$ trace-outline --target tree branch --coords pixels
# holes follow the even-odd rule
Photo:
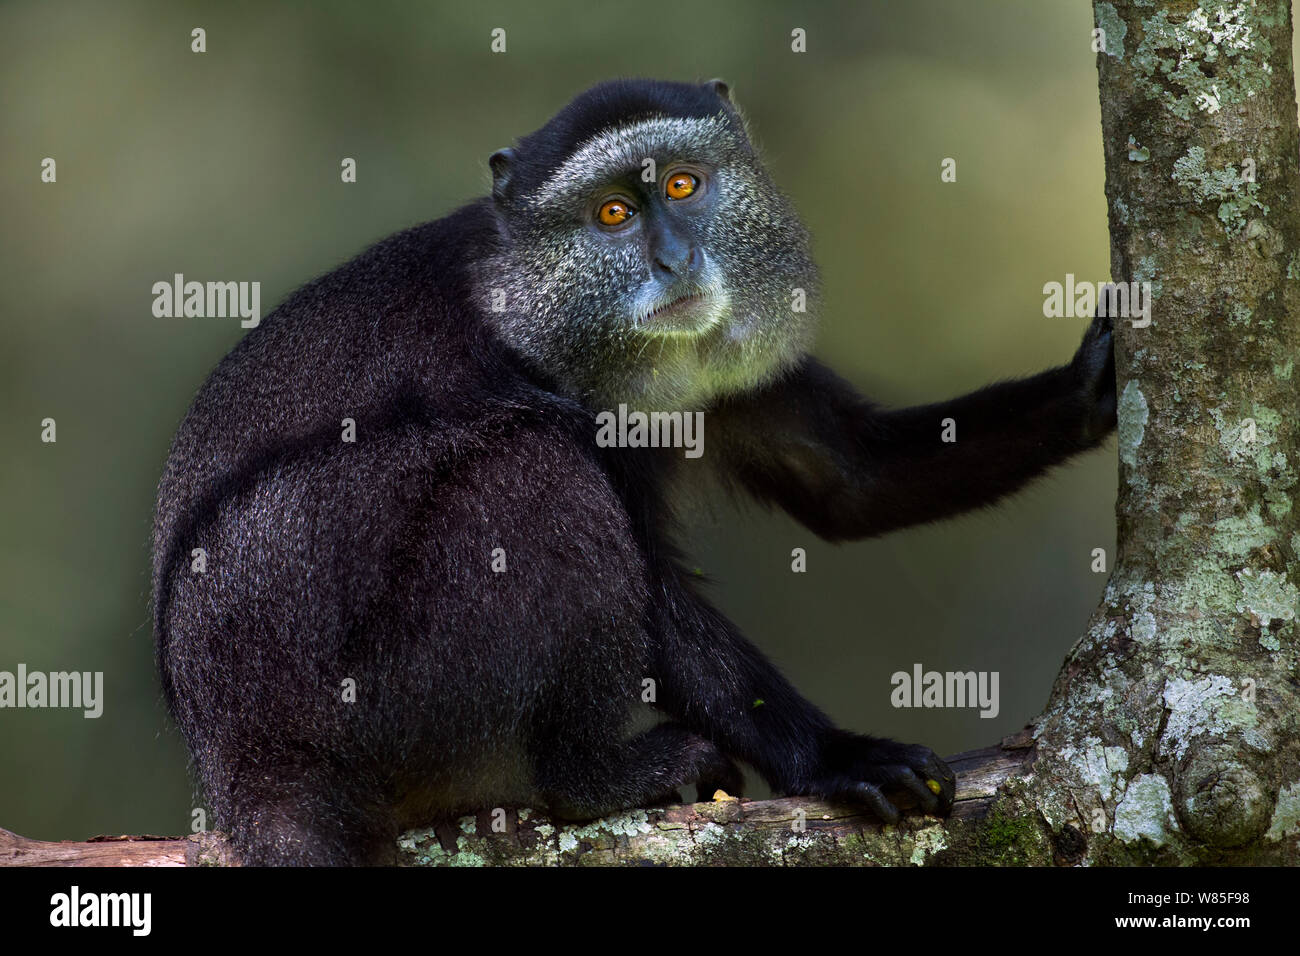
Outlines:
[[[409,831],[398,840],[402,864],[430,866],[459,865],[893,865],[960,861],[952,859],[959,832],[976,831],[987,818],[996,792],[1007,780],[1023,774],[1032,755],[1032,741],[1024,734],[1005,740],[1002,745],[957,755],[948,761],[958,775],[957,799],[950,820],[908,815],[898,826],[884,826],[858,808],[833,805],[808,798],[712,802],[627,812],[582,825],[558,825],[542,814],[525,809],[507,823],[506,833],[491,833],[483,820],[465,816],[455,827]],[[99,837],[87,842],[30,840],[0,829],[0,866],[181,866],[232,865],[236,863],[222,834],[213,832],[178,838],[144,837]]]

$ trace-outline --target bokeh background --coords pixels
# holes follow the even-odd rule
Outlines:
[[[487,155],[537,127],[583,87],[619,75],[729,80],[774,171],[814,234],[827,297],[818,353],[879,402],[926,402],[1069,360],[1085,323],[1042,316],[1044,282],[1109,277],[1096,71],[1088,0],[925,0],[796,4],[747,0],[535,3],[81,3],[47,2],[0,5],[0,669],[104,671],[106,702],[98,721],[67,710],[0,710],[0,826],[34,838],[73,839],[100,833],[187,832],[194,799],[181,740],[165,716],[153,666],[148,604],[149,535],[154,491],[171,436],[201,380],[243,333],[236,319],[154,319],[150,285],[180,272],[193,279],[261,280],[263,313],[294,288],[398,229],[440,216],[487,189]],[[862,543],[829,547],[785,517],[723,504],[691,531],[693,561],[715,579],[715,599],[810,697],[846,727],[928,743],[943,754],[990,744],[1035,716],[1104,583],[1090,568],[1093,547],[1113,556],[1114,440],[995,510]],[[1002,712],[993,720],[969,710],[893,710],[888,675],[918,662],[930,669],[1000,671]],[[808,573],[790,573],[790,549],[808,549]],[[359,182],[340,183],[342,157],[358,159]],[[57,159],[58,184],[40,183],[40,161]],[[492,28],[507,29],[507,53],[489,52]],[[40,442],[40,421],[57,419],[58,443]],[[957,159],[957,183],[940,183],[942,158]],[[207,53],[190,52],[190,30],[207,29]],[[807,30],[808,53],[790,52],[792,28]]]

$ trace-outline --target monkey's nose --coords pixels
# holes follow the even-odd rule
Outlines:
[[[687,262],[687,267],[688,275],[693,275],[698,272],[703,266],[705,257],[702,248],[692,245],[689,251]]]
[[[688,278],[693,276],[701,270],[704,264],[705,256],[701,247],[692,244],[688,247],[673,249],[659,249],[654,256],[654,263],[660,269],[678,278]]]

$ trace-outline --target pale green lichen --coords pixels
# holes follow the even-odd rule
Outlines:
[[[446,861],[446,865],[456,867],[485,867],[490,865],[489,861],[480,855],[468,849],[458,840],[458,851]]]
[[[1277,574],[1269,570],[1264,570],[1257,573],[1248,567],[1236,573],[1242,587],[1242,597],[1237,606],[1238,613],[1251,614],[1258,627],[1268,628],[1273,621],[1294,621],[1297,616],[1297,609],[1300,605],[1300,591],[1287,578],[1285,574]],[[1277,640],[1274,636],[1271,644],[1270,649],[1277,650]],[[1262,635],[1260,643],[1265,643]]]
[[[1290,467],[1284,451],[1279,447],[1279,436],[1285,433],[1289,423],[1287,418],[1279,411],[1264,405],[1252,404],[1249,414],[1255,423],[1255,434],[1256,440],[1253,444],[1253,460],[1256,468],[1264,480],[1265,496],[1269,500],[1270,510],[1279,517],[1290,511],[1289,502],[1300,479]],[[1279,496],[1288,503],[1282,512],[1278,512]]]
[[[1234,166],[1225,166],[1217,170],[1207,169],[1205,149],[1199,146],[1191,146],[1184,156],[1175,161],[1171,177],[1182,186],[1185,192],[1198,203],[1219,202],[1217,216],[1229,235],[1241,234],[1247,222],[1247,214],[1254,208],[1260,209],[1265,216],[1270,208],[1258,198],[1259,183],[1246,181]]]
[[[1125,603],[1130,635],[1134,640],[1180,647],[1186,639],[1209,646],[1221,646],[1235,640],[1231,632],[1222,627],[1223,617],[1234,615],[1236,602],[1240,596],[1240,587],[1232,575],[1221,567],[1222,557],[1209,553],[1202,554],[1195,548],[1188,554],[1177,553],[1177,561],[1185,567],[1176,586],[1162,584],[1153,588],[1150,582],[1134,592]],[[1198,527],[1200,518],[1184,513],[1175,524],[1179,537],[1174,542],[1186,541],[1189,529]],[[1176,626],[1168,626],[1173,620],[1178,622]],[[1170,549],[1180,548],[1176,542]]]
[[[652,832],[654,828],[650,822],[646,810],[638,809],[626,813],[613,815],[586,825],[566,827],[559,833],[559,846],[562,852],[569,852],[577,848],[580,843],[584,841],[598,845],[609,842],[611,837],[626,836],[631,837]]]
[[[929,856],[947,848],[947,835],[943,826],[936,825],[917,831],[914,835],[914,845],[909,861],[912,865],[919,866],[924,864]]]
[[[1140,90],[1164,104],[1173,114],[1186,121],[1196,109],[1210,115],[1225,107],[1243,103],[1271,85],[1271,43],[1256,31],[1253,18],[1265,16],[1250,3],[1240,2],[1229,6],[1215,0],[1199,0],[1198,6],[1185,16],[1163,10],[1143,20],[1143,40],[1131,58]]]
[[[1149,416],[1149,408],[1146,400],[1135,380],[1129,380],[1126,384],[1118,404],[1118,425],[1119,453],[1122,460],[1131,467],[1136,468],[1137,462],[1137,450],[1141,443]]]
[[[1251,320],[1253,314],[1252,310],[1243,304],[1235,302],[1228,307],[1228,320],[1230,325],[1248,326]]]
[[[434,831],[431,829],[423,829],[421,830],[409,831],[404,833],[399,836],[398,843],[399,848],[408,852],[415,852],[417,848],[417,843],[434,837]]]
[[[783,845],[779,844],[773,845],[771,854],[773,864],[782,865],[787,863],[787,857],[799,860],[807,854],[816,851],[819,845],[818,839],[810,832],[800,833],[796,832],[788,835]],[[864,856],[869,855],[864,852]]]
[[[1124,57],[1124,41],[1127,31],[1127,25],[1119,16],[1114,6],[1107,2],[1100,2],[1095,4],[1096,26],[1104,32],[1104,48],[1102,52],[1122,61]]]
[[[1292,253],[1289,257],[1286,273],[1287,279],[1295,279],[1300,278],[1300,251]]]
[[[1154,637],[1154,625],[1148,631],[1148,625],[1145,619],[1149,617],[1153,618],[1157,599],[1154,582],[1146,581],[1131,594],[1128,604],[1129,617],[1131,622],[1139,622],[1130,625],[1130,636],[1140,635],[1147,638]]]
[[[1162,614],[1179,622],[1169,636],[1180,645],[1186,639],[1208,647],[1226,646],[1235,642],[1236,638],[1231,630],[1222,626],[1222,622],[1236,613],[1235,608],[1241,592],[1239,584],[1224,565],[1244,563],[1192,544],[1203,536],[1193,531],[1201,524],[1199,516],[1183,514],[1175,526],[1178,537],[1170,551],[1176,550],[1176,561],[1186,566],[1176,586],[1162,586],[1160,596]]]
[[[1252,553],[1272,543],[1276,533],[1270,521],[1266,521],[1257,505],[1252,505],[1242,515],[1223,518],[1213,524],[1211,540],[1220,557],[1243,565]]]
[[[1266,488],[1264,492],[1264,499],[1270,515],[1278,521],[1285,521],[1289,515],[1293,505],[1292,489],[1295,482],[1286,482],[1281,484]],[[1279,452],[1274,454],[1272,467],[1281,474],[1287,473],[1286,457]]]
[[[1153,774],[1140,774],[1130,782],[1121,801],[1115,809],[1114,833],[1121,841],[1130,842],[1145,838],[1158,847],[1168,841],[1170,831],[1177,829],[1168,782],[1161,776]]]
[[[1261,753],[1267,754],[1272,752],[1275,748],[1275,740],[1272,734],[1265,730],[1257,727],[1244,730],[1242,736],[1243,741],[1250,747]]]
[[[1282,416],[1275,410],[1267,406],[1254,404],[1244,416],[1239,417],[1220,408],[1213,408],[1208,411],[1220,435],[1220,444],[1224,447],[1229,461],[1236,464],[1244,460],[1253,461],[1260,472],[1265,473],[1275,469],[1278,464],[1275,453],[1269,448],[1277,443],[1279,431],[1283,424]]]
[[[1222,675],[1211,675],[1200,679],[1192,680],[1175,677],[1168,680],[1163,691],[1163,702],[1168,713],[1161,745],[1177,759],[1182,758],[1193,741],[1203,735],[1227,736],[1231,731],[1256,726],[1258,714],[1254,705],[1241,699],[1232,680]]]
[[[1161,298],[1164,284],[1156,279],[1159,270],[1154,256],[1144,256],[1139,259],[1133,273],[1134,280],[1142,284],[1150,283],[1150,299],[1155,300]]]
[[[1269,840],[1278,841],[1286,837],[1300,834],[1300,780],[1284,788],[1279,792],[1270,827],[1264,837]]]
[[[1287,380],[1291,379],[1293,371],[1294,358],[1288,357],[1284,363],[1274,365],[1273,368],[1274,375],[1280,379]]]
[[[696,844],[704,846],[719,844],[724,840],[727,832],[725,828],[711,821],[706,821],[693,832],[693,838]]]
[[[1100,739],[1090,735],[1082,741],[1079,747],[1062,747],[1061,758],[1074,767],[1083,785],[1094,787],[1104,800],[1109,800],[1122,790],[1123,782],[1122,775],[1128,768],[1128,753],[1121,747],[1105,747]]]
[[[434,828],[426,828],[406,832],[399,837],[398,845],[401,850],[413,856],[415,862],[420,865],[433,866],[482,867],[490,865],[490,861],[471,849],[472,837],[458,836],[456,850],[449,852],[443,849]],[[475,817],[469,817],[472,826]],[[460,823],[463,830],[463,817]]]

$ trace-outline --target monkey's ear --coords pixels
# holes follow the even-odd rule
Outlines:
[[[729,105],[732,104],[730,85],[725,81],[721,79],[715,78],[704,84]]]
[[[511,177],[514,163],[517,158],[517,152],[512,148],[507,147],[494,152],[489,158],[489,163],[493,176],[493,183],[492,194],[495,199],[503,198]]]

